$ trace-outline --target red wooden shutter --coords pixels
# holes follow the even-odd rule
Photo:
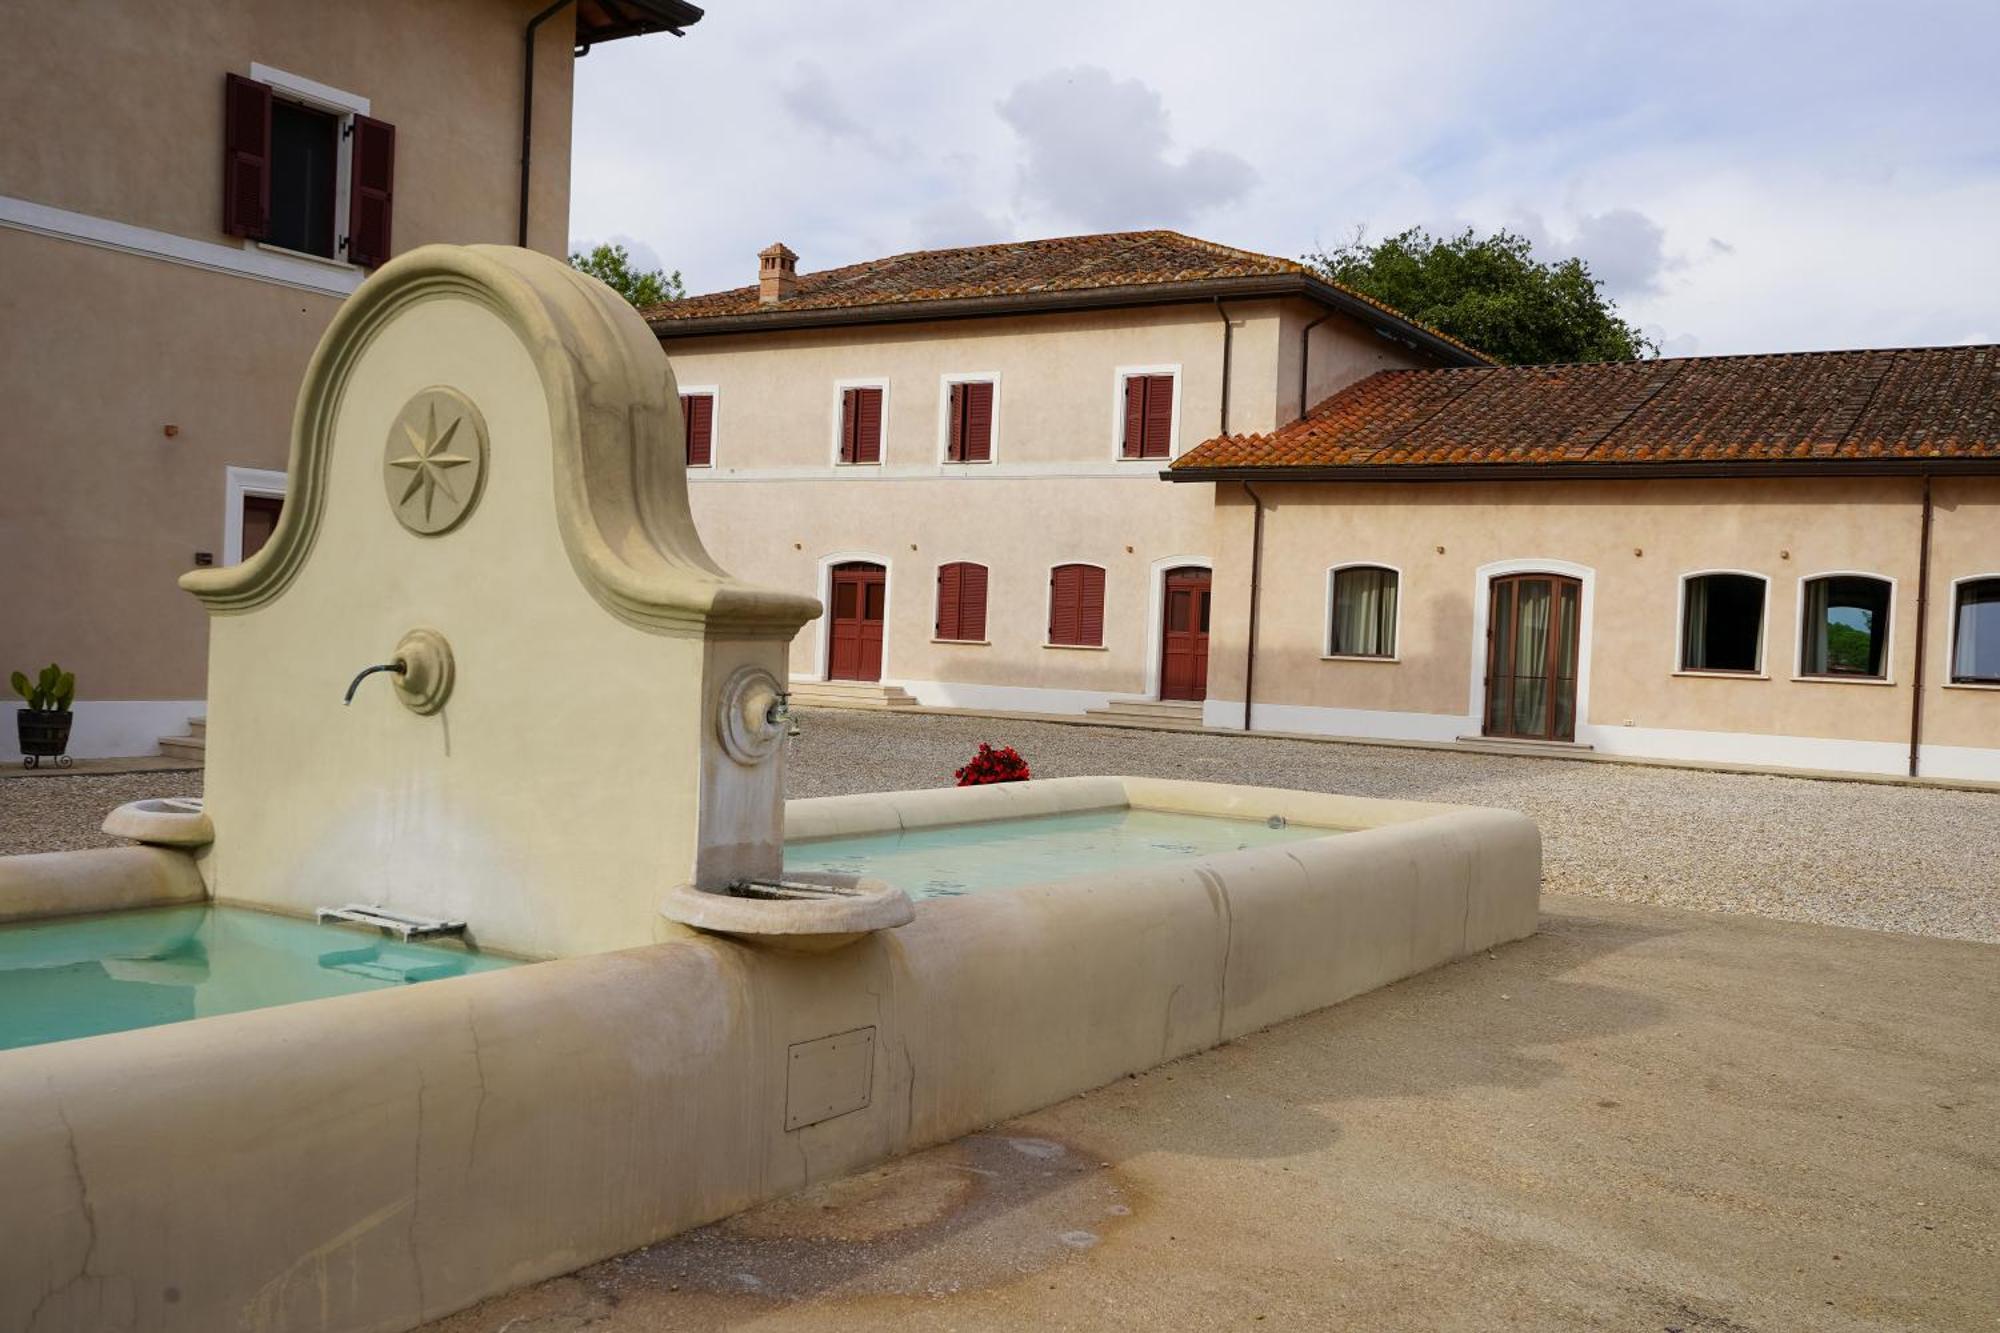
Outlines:
[[[1129,376],[1125,381],[1125,406],[1122,456],[1128,458],[1140,458],[1144,431],[1145,411],[1145,392],[1146,376]]]
[[[350,213],[348,221],[347,261],[366,267],[378,266],[391,255],[395,132],[392,125],[357,114],[352,119],[351,130]]]
[[[968,382],[955,388],[962,390],[964,418],[960,456],[962,461],[977,462],[991,461],[993,401],[994,385],[990,382]]]
[[[1103,624],[1104,569],[1091,565],[1072,564],[1055,567],[1051,579],[1049,643],[1074,646],[1103,646]]]
[[[1104,616],[1104,570],[1097,566],[1077,566],[1079,573],[1078,613],[1078,643],[1091,646],[1101,646],[1103,642]]]
[[[957,639],[963,637],[960,633],[962,574],[965,565],[954,563],[941,566],[938,573],[935,637],[942,639]]]
[[[967,385],[953,382],[949,385],[948,406],[948,438],[947,461],[963,461],[965,445],[965,392]]]
[[[1052,572],[1050,583],[1050,608],[1048,640],[1051,644],[1069,644],[1075,642],[1077,615],[1077,600],[1078,586],[1074,566],[1058,566]]]
[[[881,462],[882,405],[883,391],[879,388],[854,389],[856,400],[853,462],[872,464]]]
[[[698,394],[681,396],[686,434],[686,462],[688,466],[709,466],[712,462],[712,433],[714,401],[712,395]]]
[[[849,389],[842,392],[842,414],[839,453],[839,462],[844,463],[856,462],[856,424],[858,412],[858,390]]]
[[[223,229],[226,234],[261,239],[268,235],[270,192],[271,88],[264,84],[232,73],[225,75],[225,158],[223,178]]]
[[[1151,458],[1166,458],[1170,452],[1174,377],[1170,375],[1155,375],[1145,377],[1143,441],[1141,456]]]
[[[960,567],[958,638],[981,642],[986,639],[986,615],[988,571],[984,565],[967,563]]]

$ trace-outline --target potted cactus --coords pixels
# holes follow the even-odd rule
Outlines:
[[[75,693],[74,675],[51,663],[33,679],[18,670],[11,675],[13,689],[26,701],[26,707],[17,712],[17,730],[25,767],[35,768],[41,759],[52,758],[59,767],[69,767],[72,761],[65,753],[73,719],[71,708]]]

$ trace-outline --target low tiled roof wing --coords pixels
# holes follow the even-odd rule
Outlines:
[[[1269,433],[1212,438],[1175,461],[1169,473],[1190,481],[1220,472],[1422,475],[1425,469],[1545,471],[1781,464],[2000,460],[2000,346],[1976,346],[1713,357],[1545,366],[1382,371],[1318,404],[1307,416]]]

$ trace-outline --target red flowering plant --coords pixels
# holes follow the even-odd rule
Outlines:
[[[1019,753],[1011,746],[997,749],[986,743],[981,743],[975,757],[965,766],[955,771],[958,787],[1029,780],[1032,775],[1029,766]]]

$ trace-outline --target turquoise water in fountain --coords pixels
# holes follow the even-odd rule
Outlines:
[[[1274,828],[1260,821],[1123,808],[992,821],[895,832],[788,842],[785,857],[786,870],[868,875],[903,889],[913,898],[954,896],[1224,853],[1335,834],[1343,830],[1293,824]]]
[[[516,965],[513,961],[437,945],[398,942],[375,935],[246,909],[192,905],[0,926],[0,1050],[419,982]]]

